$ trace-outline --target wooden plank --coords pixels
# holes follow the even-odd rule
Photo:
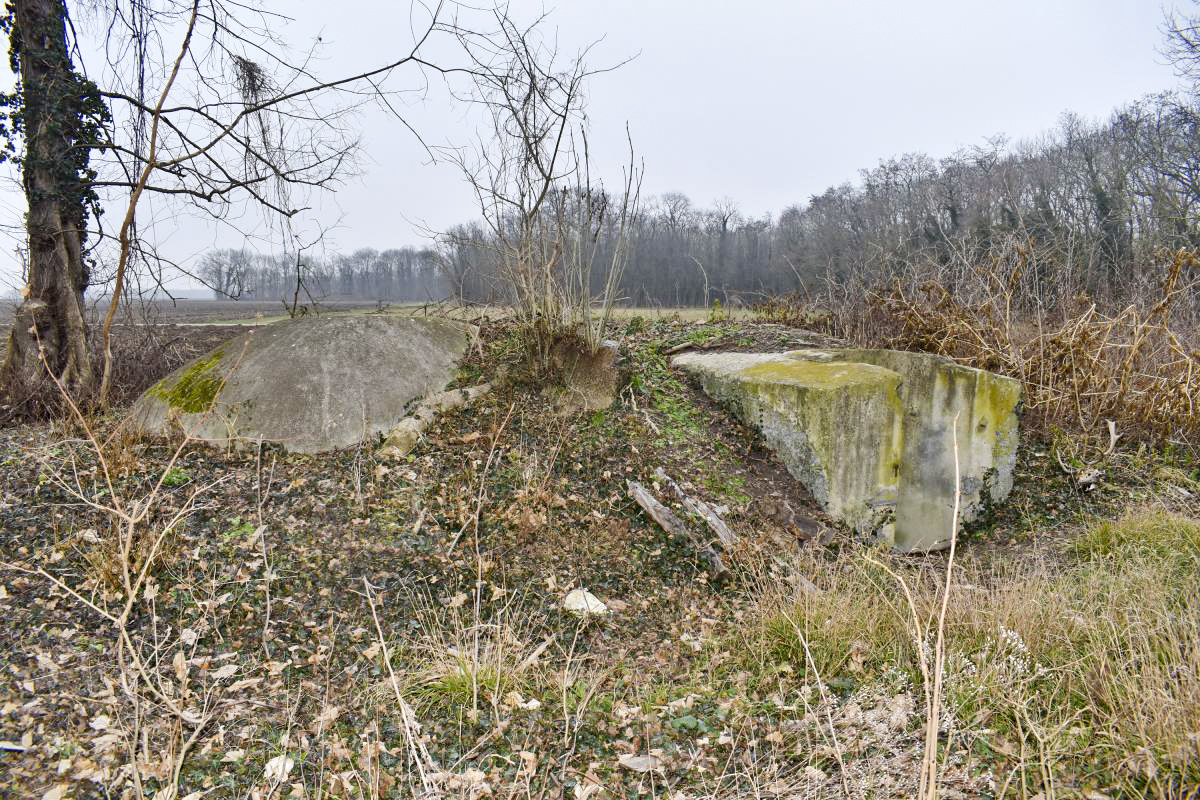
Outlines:
[[[655,477],[666,485],[675,495],[686,510],[703,520],[716,537],[724,549],[728,550],[735,544],[736,536],[734,532],[706,502],[687,494],[678,483],[669,477],[660,466],[655,473]]]

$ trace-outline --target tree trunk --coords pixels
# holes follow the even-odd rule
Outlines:
[[[94,372],[87,341],[87,327],[83,297],[89,276],[83,257],[86,188],[79,164],[86,168],[88,142],[80,142],[80,101],[86,84],[74,70],[67,48],[65,4],[60,0],[15,0],[11,45],[18,55],[23,102],[20,110],[25,146],[21,172],[27,201],[28,265],[27,293],[17,312],[7,348],[5,378],[26,386],[45,375],[39,348],[48,366],[76,398],[88,394],[94,382]]]

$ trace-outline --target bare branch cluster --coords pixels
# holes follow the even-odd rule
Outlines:
[[[502,297],[511,303],[540,363],[546,364],[553,344],[563,336],[580,336],[591,350],[598,348],[625,266],[628,226],[638,207],[642,171],[635,159],[631,144],[620,195],[610,195],[592,175],[584,89],[589,78],[608,70],[590,68],[585,61],[590,48],[565,59],[556,47],[542,40],[536,27],[519,28],[504,15],[496,14],[499,32],[486,47],[466,35],[461,41],[473,60],[471,100],[483,107],[489,124],[474,147],[442,148],[442,153],[459,166],[476,195],[486,234],[474,235],[469,228],[452,232],[447,239],[451,250],[472,244],[486,247],[497,261]],[[604,238],[617,244],[599,259]],[[457,272],[452,258],[449,272]]]

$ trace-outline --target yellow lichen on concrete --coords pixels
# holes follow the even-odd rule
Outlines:
[[[874,365],[787,359],[756,364],[742,369],[740,375],[752,382],[779,383],[797,386],[826,389],[844,388],[865,383],[875,385],[889,380],[890,371]]]
[[[960,521],[977,517],[988,501],[1001,501],[1010,491],[1017,441],[1016,409],[1021,395],[1018,382],[928,354],[881,350],[795,351],[771,354],[722,353],[682,355],[673,363],[697,376],[708,394],[730,406],[744,422],[758,429],[792,472],[830,513],[860,531],[873,531],[901,550],[928,550],[945,546],[950,538],[956,492],[961,494]],[[956,445],[962,483],[954,482]]]

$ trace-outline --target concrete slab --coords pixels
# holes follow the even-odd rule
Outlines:
[[[926,354],[896,351],[839,349],[760,354],[728,353],[689,353],[676,357],[672,363],[695,377],[708,394],[729,407],[743,422],[761,431],[767,444],[778,453],[790,472],[809,489],[830,514],[861,532],[880,536],[900,551],[923,551],[948,547],[954,503],[954,434],[957,430],[960,468],[960,523],[975,519],[989,502],[1001,502],[1011,490],[1017,443],[1017,416],[1021,390],[1017,381]]]

